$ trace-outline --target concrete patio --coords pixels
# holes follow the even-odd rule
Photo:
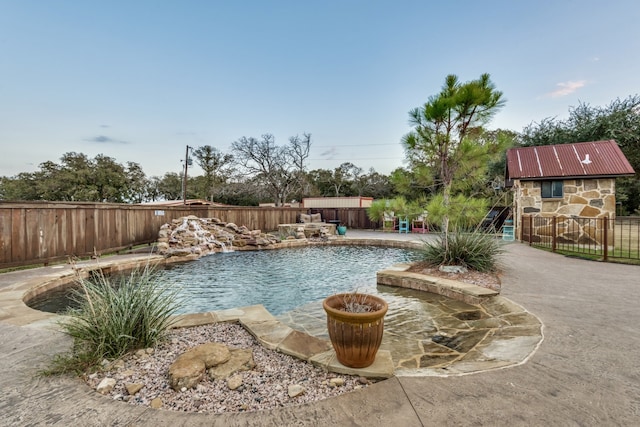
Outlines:
[[[219,415],[189,414],[150,409],[113,401],[96,393],[75,378],[42,378],[34,375],[55,353],[64,351],[70,343],[64,335],[42,328],[43,322],[26,322],[21,326],[8,322],[4,312],[0,313],[0,410],[3,414],[1,425],[129,425],[218,425],[222,426],[345,425],[387,426],[458,425],[639,425],[640,421],[640,375],[638,349],[640,345],[640,313],[637,292],[640,285],[640,267],[579,260],[532,249],[522,243],[507,243],[502,278],[502,295],[520,305],[539,318],[544,325],[544,341],[527,362],[518,366],[469,375],[442,377],[427,376],[394,377],[359,391],[311,404],[260,412]],[[394,233],[349,231],[346,238],[418,239],[417,235],[401,235]],[[0,275],[0,287],[7,287],[17,274]],[[30,270],[20,274],[25,276],[36,275]]]

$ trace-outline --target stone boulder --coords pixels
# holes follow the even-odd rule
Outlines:
[[[235,233],[237,233],[241,234],[240,228],[234,223],[227,223],[225,227],[231,230]]]
[[[198,346],[186,352],[183,356],[190,357],[195,357],[200,359],[205,363],[206,369],[227,362],[231,357],[231,353],[229,349],[226,345],[218,343],[207,343]]]
[[[224,379],[230,377],[239,372],[251,370],[256,366],[253,357],[253,353],[251,349],[235,349],[231,351],[231,357],[226,363],[215,366],[208,369],[208,375],[213,379]]]
[[[255,364],[253,358],[253,353],[251,349],[236,349],[230,350],[226,345],[218,343],[206,343],[193,348],[180,355],[169,368],[169,384],[174,390],[178,391],[184,388],[195,388],[204,377],[207,372],[212,379],[226,379],[240,371],[246,371],[254,368]]]
[[[219,343],[208,343],[197,346],[191,349],[179,356],[169,368],[169,383],[172,388],[177,391],[183,388],[193,388],[203,379],[207,368],[210,368],[226,362],[230,359],[230,352],[227,346]]]
[[[204,363],[202,360],[195,358],[179,358],[169,367],[169,383],[172,388],[177,391],[181,390],[183,387],[188,388],[194,388],[203,379],[206,368]]]
[[[246,246],[247,246],[247,241],[245,238],[242,238],[234,240],[233,244],[235,247],[242,248]]]

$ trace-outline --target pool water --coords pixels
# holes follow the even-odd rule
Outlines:
[[[332,294],[357,290],[370,293],[376,293],[376,272],[398,263],[420,260],[420,252],[416,250],[367,246],[307,246],[309,247],[256,251],[241,251],[211,254],[194,261],[171,265],[158,271],[159,280],[165,281],[172,286],[180,287],[184,303],[178,313],[192,313],[214,311],[261,304],[273,315],[278,315],[315,301],[319,301]],[[69,300],[70,290],[59,292],[51,292],[29,303],[30,307],[43,311],[61,313],[74,303]]]
[[[263,251],[243,251],[214,254],[189,263],[175,265],[159,272],[162,278],[182,288],[186,303],[181,312],[188,313],[213,311],[258,304],[262,304],[270,313],[277,315],[314,301],[321,300],[334,293],[357,290],[364,291],[376,288],[376,272],[398,263],[419,260],[419,251],[394,248],[359,246],[310,246],[306,247]]]

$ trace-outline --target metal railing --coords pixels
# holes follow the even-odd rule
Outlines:
[[[532,246],[547,248],[554,252],[560,252],[580,254],[594,257],[606,261],[610,259],[640,260],[640,217],[594,218],[570,216],[557,216],[547,217],[528,215],[524,215],[521,221],[519,233],[520,240],[528,243]]]

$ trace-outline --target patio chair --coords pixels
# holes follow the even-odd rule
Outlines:
[[[427,212],[425,212],[413,220],[412,219],[411,231],[414,233],[421,233],[423,234],[428,232],[427,216]]]
[[[383,217],[383,231],[394,231],[396,228],[396,218],[393,211],[388,211],[390,212],[384,212]]]
[[[409,221],[407,217],[404,217],[404,219],[400,218],[399,220],[398,231],[400,233],[408,233],[409,231]]]

